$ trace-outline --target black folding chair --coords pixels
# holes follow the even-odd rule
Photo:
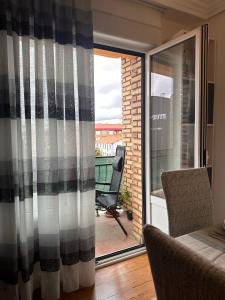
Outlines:
[[[99,215],[98,212],[99,208],[102,207],[115,219],[123,231],[126,236],[127,236],[127,232],[120,221],[118,213],[116,212],[116,208],[118,203],[118,199],[121,181],[124,167],[125,155],[125,147],[123,146],[117,146],[116,151],[116,155],[113,160],[112,164],[113,170],[111,181],[112,182],[108,183],[96,182],[97,185],[104,185],[102,186],[108,185],[109,187],[109,191],[106,191],[96,190],[96,206],[97,216]]]

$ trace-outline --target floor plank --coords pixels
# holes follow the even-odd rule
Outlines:
[[[131,300],[129,299],[136,300],[152,300],[155,296],[154,283],[153,285],[152,277],[147,258],[147,255],[142,255],[137,257],[100,269],[96,271],[96,282],[94,287],[90,288],[85,288],[73,293],[62,293],[61,298],[63,300]]]

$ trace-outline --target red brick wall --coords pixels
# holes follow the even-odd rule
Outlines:
[[[133,234],[138,241],[140,239],[142,230],[142,192],[141,169],[141,57],[135,57],[133,58],[123,58],[122,61],[122,107],[123,115],[122,120],[123,128],[122,133],[124,145],[126,146],[126,156],[123,180],[123,184],[127,189],[130,195],[130,198],[126,205],[127,209],[131,209],[133,212]]]

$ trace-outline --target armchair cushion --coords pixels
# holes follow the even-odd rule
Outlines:
[[[112,167],[113,165],[113,169],[119,172],[121,172],[121,171],[123,164],[123,158],[120,156],[115,156],[113,160]]]
[[[96,200],[97,204],[99,204],[104,207],[107,208],[109,208],[116,207],[117,201],[117,195],[115,193],[112,193],[108,194],[102,194],[98,196],[97,196]]]

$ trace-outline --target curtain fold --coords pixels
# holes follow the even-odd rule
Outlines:
[[[94,228],[95,214],[95,167],[94,134],[93,52],[93,36],[91,6],[90,0],[0,0],[0,153],[0,299],[32,299],[33,290],[41,286],[42,298],[54,300],[60,298],[60,282],[65,292],[75,291],[81,286],[89,286],[94,284],[95,254],[95,232]]]

